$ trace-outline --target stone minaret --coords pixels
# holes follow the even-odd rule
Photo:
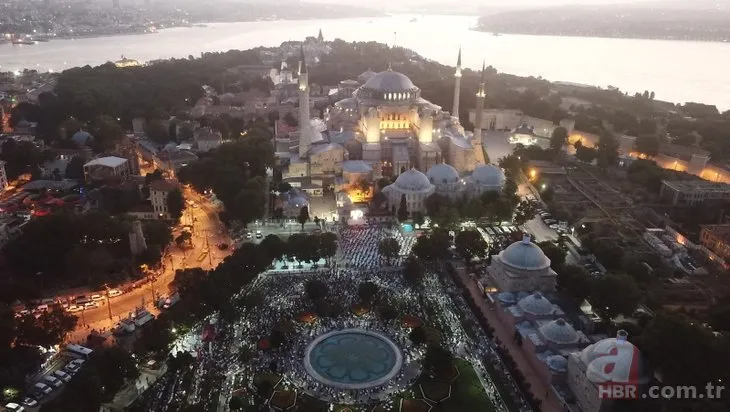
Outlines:
[[[308,152],[311,147],[310,118],[310,106],[308,80],[308,72],[303,47],[304,46],[300,45],[300,69],[298,82],[299,86],[299,132],[300,136],[299,147],[299,157],[306,157]]]
[[[481,129],[483,121],[484,102],[486,94],[485,91],[485,63],[483,63],[483,67],[481,73],[481,78],[480,82],[479,89],[476,95],[476,109],[475,114],[474,137],[475,141],[481,143],[482,135],[482,129]]]
[[[474,134],[472,142],[472,146],[474,150],[474,158],[477,164],[485,164],[486,160],[482,144],[482,130],[484,103],[486,94],[485,89],[485,74],[486,68],[484,62],[483,64],[479,89],[476,95],[476,104],[475,119]]]
[[[459,113],[460,91],[460,82],[462,74],[461,59],[461,47],[459,50],[456,67],[455,75],[454,97],[453,104],[452,113],[451,113],[453,117],[459,118]]]

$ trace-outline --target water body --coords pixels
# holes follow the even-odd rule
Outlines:
[[[0,46],[0,71],[28,68],[57,71],[88,64],[94,65],[119,59],[121,55],[142,61],[173,57],[197,56],[202,52],[252,48],[258,46],[276,46],[286,40],[300,40],[307,36],[315,36],[320,27],[326,39],[340,38],[349,41],[376,41],[392,44],[395,39],[398,45],[412,49],[427,58],[449,65],[455,64],[458,46],[462,46],[464,67],[479,69],[483,59],[499,71],[522,76],[540,76],[552,81],[566,81],[605,87],[611,85],[631,94],[648,90],[655,91],[657,99],[681,103],[691,101],[714,104],[723,110],[730,110],[730,43],[512,35],[504,34],[500,36],[470,30],[476,23],[476,18],[457,16],[422,16],[396,15],[389,18],[225,23],[196,27],[168,29],[156,34],[61,40],[27,46],[6,44]]]

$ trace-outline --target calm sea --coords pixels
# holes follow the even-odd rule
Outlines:
[[[282,41],[302,39],[307,36],[315,36],[321,27],[326,39],[340,38],[350,41],[373,41],[393,43],[412,49],[426,57],[450,65],[455,64],[458,46],[463,46],[463,60],[465,67],[480,68],[483,59],[499,71],[524,76],[539,76],[554,81],[566,81],[604,87],[612,85],[632,94],[646,90],[655,91],[657,99],[679,102],[693,101],[715,104],[723,110],[730,110],[730,43],[724,43],[511,35],[496,36],[470,30],[476,24],[476,18],[456,16],[415,16],[397,15],[389,18],[226,23],[197,27],[164,30],[156,34],[55,41],[26,46],[0,44],[0,72],[28,68],[57,71],[76,66],[90,64],[94,65],[119,59],[121,55],[142,61],[171,57],[196,56],[203,52],[279,45]]]

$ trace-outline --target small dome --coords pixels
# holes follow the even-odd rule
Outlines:
[[[545,361],[548,366],[552,371],[557,372],[563,372],[567,371],[567,359],[560,355],[551,355],[546,358]]]
[[[516,269],[533,271],[542,270],[548,268],[551,263],[539,246],[529,241],[529,237],[525,240],[519,241],[514,243],[498,254],[503,263]]]
[[[425,191],[433,187],[426,175],[415,169],[411,169],[402,173],[393,184],[397,188],[402,190],[416,192]]]
[[[417,88],[408,77],[401,73],[389,70],[372,75],[363,86],[365,88],[381,91],[395,92],[411,90]]]
[[[516,298],[514,294],[510,292],[502,292],[497,295],[497,296],[500,301],[505,304],[513,304],[516,302]]]
[[[543,337],[549,341],[560,344],[567,344],[577,342],[579,338],[578,334],[572,326],[563,319],[561,318],[542,325],[539,329]]]
[[[628,383],[645,381],[646,377],[640,352],[633,344],[626,340],[625,332],[619,331],[618,337],[605,339],[586,347],[579,355],[586,367],[586,375],[590,381],[602,383],[607,382]]]
[[[539,292],[535,292],[535,293],[521,299],[517,302],[518,307],[524,312],[534,315],[548,315],[554,313],[554,308],[552,303]]]
[[[454,183],[458,182],[459,178],[458,171],[454,167],[450,165],[445,163],[436,164],[430,168],[426,174],[431,183],[435,185],[443,184]]]
[[[500,188],[504,185],[505,179],[505,175],[499,167],[491,164],[487,164],[477,167],[474,171],[471,176],[472,181],[482,186]]]
[[[83,130],[80,130],[73,134],[71,138],[71,140],[75,143],[79,145],[85,145],[91,141],[93,141],[93,137],[87,132]]]

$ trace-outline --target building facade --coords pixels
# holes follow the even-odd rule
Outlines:
[[[703,226],[700,233],[700,243],[705,247],[726,261],[730,261],[730,225],[724,224],[722,225],[711,225]]]
[[[388,200],[388,206],[392,211],[393,207],[397,210],[400,206],[402,198],[405,198],[408,213],[420,213],[425,214],[426,211],[424,203],[426,198],[435,192],[435,186],[431,183],[426,175],[413,168],[411,168],[400,175],[393,184],[387,186],[382,190]]]
[[[166,220],[171,219],[168,204],[168,197],[170,193],[178,188],[178,186],[175,182],[167,180],[155,180],[150,185],[150,200],[153,210],[158,217]]]
[[[111,178],[124,178],[131,175],[128,159],[114,156],[108,156],[91,160],[83,166],[85,178],[87,182],[103,180]]]
[[[709,201],[715,201],[722,202],[730,200],[730,185],[724,183],[720,183],[697,180],[683,180],[675,181],[663,180],[660,192],[660,196],[674,206],[694,206]]]

